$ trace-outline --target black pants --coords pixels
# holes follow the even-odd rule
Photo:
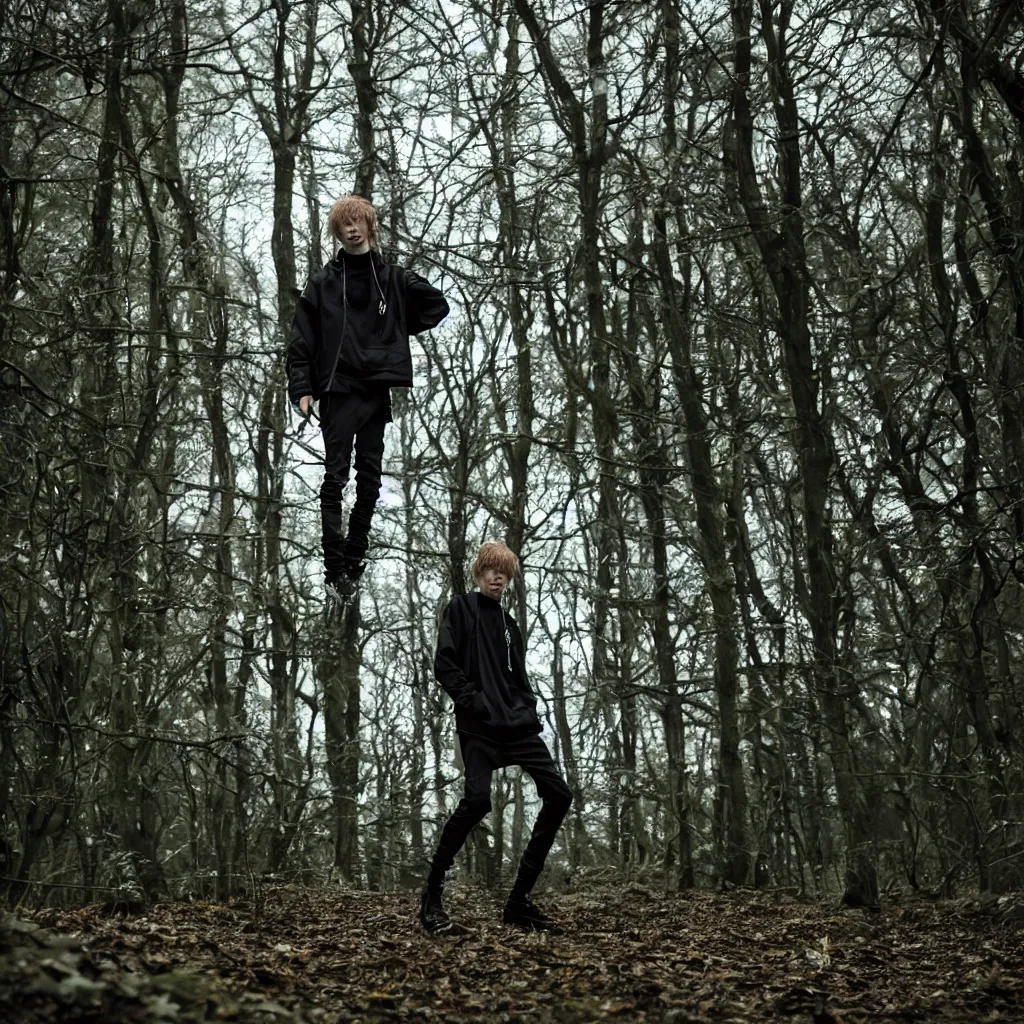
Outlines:
[[[492,770],[517,764],[532,777],[542,802],[529,842],[521,858],[515,888],[522,893],[528,893],[540,874],[559,828],[571,804],[572,796],[543,740],[537,735],[506,743],[495,743],[475,737],[459,735],[465,769],[465,790],[458,806],[443,828],[431,867],[427,884],[440,885],[471,831],[491,810],[490,791]]]
[[[327,573],[339,573],[350,563],[360,562],[365,556],[374,509],[380,493],[385,426],[390,419],[389,393],[385,388],[380,393],[326,394],[320,404],[321,427],[325,450],[325,475],[320,493],[324,561]],[[355,454],[356,498],[350,515],[347,539],[342,528],[342,494],[349,477],[354,447]]]

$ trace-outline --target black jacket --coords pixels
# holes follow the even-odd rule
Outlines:
[[[345,255],[343,250],[323,268],[311,276],[297,303],[286,361],[289,397],[294,405],[306,394],[318,399],[330,389],[334,380],[366,382],[390,386],[412,386],[413,378],[409,336],[436,326],[450,311],[443,294],[415,272],[383,262],[377,252],[371,250],[371,257],[382,294],[375,294],[365,309],[359,311],[346,302]]]
[[[524,644],[518,625],[510,615],[504,615],[511,637],[512,672],[509,680],[498,680],[488,666],[494,662],[485,655],[481,648],[489,639],[482,627],[479,602],[492,600],[475,592],[454,597],[445,610],[439,633],[434,669],[436,678],[455,703],[456,727],[459,732],[499,741],[540,733],[542,726],[536,710],[537,698],[530,688],[525,667]],[[499,657],[506,657],[503,643]]]

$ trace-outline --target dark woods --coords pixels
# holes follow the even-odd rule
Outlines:
[[[733,0],[730,9],[678,0],[580,4],[533,0],[271,3],[9,0],[0,27],[0,424],[0,885],[9,901],[95,901],[234,892],[263,877],[395,887],[419,880],[437,827],[458,797],[449,713],[430,672],[438,609],[466,585],[467,557],[485,537],[504,537],[528,568],[515,598],[530,624],[544,719],[575,799],[548,877],[631,876],[675,887],[759,883],[875,904],[889,887],[1001,893],[1024,885],[1024,610],[1024,183],[1024,34],[1015,2],[804,3]],[[394,258],[444,283],[454,315],[420,347],[416,388],[397,397],[372,569],[347,623],[325,619],[317,563],[318,437],[289,414],[281,369],[296,289],[330,254],[320,233],[327,202],[355,188],[375,202]],[[535,795],[512,773],[496,777],[489,829],[471,844],[470,871],[491,882],[520,854]]]

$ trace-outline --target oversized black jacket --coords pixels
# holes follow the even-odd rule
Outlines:
[[[506,614],[506,621],[511,634],[511,656],[513,660],[513,677],[517,682],[509,704],[500,697],[500,689],[489,677],[480,647],[484,639],[479,628],[478,593],[455,596],[445,610],[439,633],[434,665],[435,677],[455,703],[456,727],[459,732],[501,741],[542,732],[542,726],[536,711],[537,698],[530,688],[526,671],[524,645],[521,633],[514,619]]]
[[[416,273],[382,261],[378,253],[370,252],[384,298],[385,310],[381,315],[376,284],[367,310],[356,311],[344,303],[345,254],[343,250],[318,272],[312,275],[298,300],[286,360],[289,397],[294,405],[306,394],[320,399],[335,380],[364,382],[390,386],[412,386],[413,378],[409,336],[436,326],[450,311],[443,294]]]

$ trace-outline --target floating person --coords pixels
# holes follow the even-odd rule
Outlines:
[[[319,401],[319,416],[325,451],[325,473],[320,492],[325,583],[329,601],[341,604],[353,596],[365,568],[371,522],[380,491],[385,428],[392,419],[390,389],[414,384],[409,336],[434,327],[450,312],[445,296],[417,273],[383,261],[379,251],[377,212],[369,201],[353,194],[335,202],[328,216],[328,232],[342,247],[322,269],[312,275],[298,301],[286,361],[289,399],[304,418],[311,415],[314,401]],[[354,460],[356,492],[346,535],[343,531],[342,495]]]
[[[455,703],[456,726],[465,770],[464,797],[443,827],[421,899],[419,921],[429,933],[443,932],[452,926],[443,904],[444,878],[473,828],[490,812],[491,773],[498,768],[518,765],[531,776],[543,803],[502,915],[504,923],[534,930],[560,930],[553,920],[533,903],[529,897],[573,797],[542,738],[536,698],[526,676],[524,640],[516,622],[504,611],[501,594],[520,569],[518,558],[505,544],[490,542],[481,546],[472,569],[478,591],[454,597],[444,612],[435,658],[435,676]]]

